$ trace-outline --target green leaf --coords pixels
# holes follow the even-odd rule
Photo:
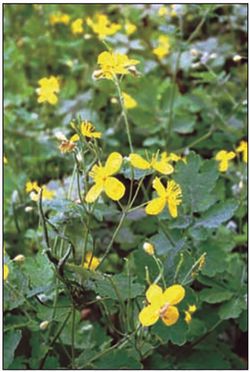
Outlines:
[[[185,344],[187,340],[187,332],[188,328],[186,323],[185,323],[183,319],[179,319],[177,323],[169,327],[165,325],[162,321],[158,321],[156,325],[152,328],[152,332],[156,334],[160,339],[163,344],[165,344],[169,341],[170,341],[174,344],[181,346]]]
[[[211,205],[215,203],[216,199],[215,195],[211,193],[215,186],[218,177],[217,164],[212,160],[208,160],[203,163],[201,157],[192,152],[187,157],[187,165],[183,162],[178,162],[176,166],[175,173],[173,177],[177,183],[179,183],[182,189],[183,193],[183,203],[187,205],[193,212],[201,212],[207,210]]]
[[[200,351],[195,351],[190,354],[192,355],[189,355],[182,361],[178,363],[178,368],[182,370],[188,369],[192,370],[201,368],[207,370],[211,370],[230,369],[230,364],[225,358],[223,354],[219,351],[204,351],[198,350]]]
[[[98,361],[94,362],[93,363],[93,369],[142,369],[143,367],[141,363],[140,362],[129,355],[128,351],[124,350],[113,350],[109,353],[108,353],[101,358],[100,357]]]
[[[54,274],[53,267],[46,255],[40,252],[36,255],[31,257],[27,257],[25,261],[24,260],[23,269],[24,273],[29,277],[31,285],[34,287],[39,287],[44,286],[44,284],[50,285],[49,284],[53,282]]]
[[[239,298],[234,298],[225,303],[221,305],[218,312],[221,319],[223,319],[238,318],[239,316],[246,307],[246,303],[244,299],[237,297]]]
[[[227,201],[218,203],[212,207],[206,212],[204,214],[202,218],[198,219],[195,225],[196,227],[201,226],[203,226],[207,228],[216,228],[222,224],[224,222],[228,221],[234,214],[238,206],[237,200],[229,199]]]
[[[223,288],[218,288],[215,287],[211,288],[207,288],[203,289],[200,293],[200,298],[201,300],[211,304],[223,302],[232,298],[233,297],[233,293],[230,291]]]
[[[144,293],[144,286],[136,282],[135,283],[135,278],[131,278],[129,284],[129,277],[122,273],[120,274],[114,275],[107,278],[102,279],[96,281],[96,288],[95,290],[97,294],[104,297],[108,297],[115,300],[120,300],[120,299],[124,301],[129,298],[134,298]]]
[[[8,368],[13,361],[14,357],[15,351],[21,339],[22,335],[21,331],[19,330],[15,330],[17,331],[10,331],[5,333],[4,336],[4,348],[3,353],[4,365],[4,369],[8,369]]]

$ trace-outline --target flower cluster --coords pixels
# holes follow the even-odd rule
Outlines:
[[[58,102],[58,98],[56,94],[60,91],[59,80],[55,76],[51,76],[48,78],[44,77],[38,81],[39,86],[41,87],[37,89],[38,99],[38,103],[48,102],[49,104],[54,105]]]

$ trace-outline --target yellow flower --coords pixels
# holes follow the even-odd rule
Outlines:
[[[246,164],[248,161],[248,144],[245,140],[241,141],[239,146],[236,148],[236,152],[238,153],[242,152],[243,158],[243,160]]]
[[[161,213],[166,205],[168,205],[168,209],[171,216],[175,219],[178,215],[177,210],[177,206],[181,204],[182,200],[182,192],[180,186],[172,180],[167,183],[167,188],[165,188],[158,177],[156,177],[153,182],[153,188],[157,191],[158,197],[148,202],[145,210],[147,214],[152,215],[156,215]]]
[[[196,305],[189,305],[188,310],[191,314],[194,313],[197,309]]]
[[[114,34],[121,29],[120,25],[116,23],[111,23],[107,16],[103,14],[99,14],[95,16],[94,21],[89,18],[87,18],[87,23],[98,36],[100,39],[104,39],[107,36],[113,35]]]
[[[192,320],[192,314],[197,310],[196,305],[189,305],[188,310],[184,311],[185,315],[185,321],[188,325]]]
[[[170,153],[168,157],[169,157],[169,159],[175,162],[182,161],[185,163],[187,163],[186,157],[182,157],[176,154],[172,153]]]
[[[155,250],[153,245],[150,243],[146,242],[143,244],[143,248],[146,253],[150,255],[154,255],[155,254]]]
[[[232,151],[229,152],[224,150],[220,150],[216,155],[215,158],[219,163],[219,171],[224,172],[226,172],[229,166],[229,161],[233,159],[236,156],[234,152]]]
[[[37,92],[39,96],[37,101],[40,103],[47,102],[53,105],[57,103],[58,102],[58,98],[55,93],[58,93],[60,88],[59,87],[59,82],[57,78],[53,76],[48,77],[50,78],[43,78],[38,81],[39,86],[41,87],[37,89]]]
[[[177,284],[173,285],[168,288],[163,292],[162,288],[155,284],[152,284],[148,289],[146,293],[146,297],[149,304],[144,308],[143,308],[139,314],[139,320],[143,326],[150,326],[154,324],[161,318],[164,323],[168,326],[175,324],[179,318],[179,311],[175,305],[182,301],[185,295],[185,290],[182,286]]]
[[[28,193],[32,191],[34,191],[39,192],[40,188],[35,180],[34,182],[28,181],[26,184],[26,192]]]
[[[60,13],[62,14],[51,14],[49,18],[49,21],[51,25],[53,25],[61,23],[67,25],[68,25],[70,20],[70,16],[66,14]]]
[[[95,127],[89,122],[86,120],[82,122],[80,126],[80,130],[82,135],[89,138],[101,138],[102,134],[103,133],[95,131]],[[79,136],[80,135],[76,134],[75,135],[71,137],[71,141],[77,141],[79,140]],[[73,128],[75,128],[75,124],[72,122],[71,124]]]
[[[160,16],[164,16],[169,15],[169,9],[165,6],[164,5],[160,7],[158,11],[158,15]]]
[[[55,195],[55,191],[50,190],[44,185],[42,186],[43,192],[42,196],[43,198],[44,199],[51,200]],[[31,200],[36,201],[40,200],[39,199],[39,192],[41,188],[39,186],[31,192],[30,195]],[[33,183],[36,184],[36,183],[37,182]],[[27,189],[26,190],[27,192]]]
[[[3,273],[4,281],[6,281],[8,277],[9,273],[9,268],[7,264],[4,264],[4,272]]]
[[[170,47],[170,43],[169,38],[168,36],[161,35],[158,40],[158,45],[157,47],[153,49],[153,53],[160,59],[164,58],[165,56],[169,54]]]
[[[137,101],[134,99],[128,94],[124,92],[122,92],[122,95],[124,103],[125,108],[129,110],[129,109],[133,109],[133,108],[137,107]]]
[[[134,33],[137,29],[136,25],[133,24],[128,21],[125,24],[125,31],[128,36]]]
[[[93,179],[95,184],[91,187],[87,194],[85,199],[87,203],[92,203],[98,198],[102,191],[104,191],[108,197],[115,201],[120,200],[123,196],[125,192],[125,188],[123,184],[119,180],[111,176],[118,172],[122,164],[122,156],[117,152],[112,152],[109,156],[104,166],[99,163],[99,165],[95,164],[89,174]]]
[[[95,127],[89,122],[87,121],[85,121],[81,123],[81,132],[83,136],[91,138],[101,138],[102,135],[101,132],[99,132],[95,131]]]
[[[192,318],[191,314],[187,311],[185,311],[185,319],[184,319],[187,324],[189,324],[191,322]]]
[[[83,25],[83,20],[80,18],[77,19],[71,23],[71,30],[74,35],[81,34],[84,32]]]
[[[4,156],[3,160],[5,165],[8,164],[8,161],[6,157]]]
[[[169,163],[169,158],[168,160],[167,155],[164,151],[161,155],[161,157],[159,161],[158,158],[158,153],[152,155],[152,157],[150,161],[143,159],[140,155],[136,154],[133,153],[129,155],[129,159],[133,167],[144,170],[151,169],[153,169],[165,175],[169,175],[169,174],[173,173],[174,169],[172,165],[170,164]]]
[[[99,266],[100,262],[100,261],[97,257],[93,256],[92,257],[92,253],[88,252],[86,255],[85,261],[83,267],[90,270],[95,271],[98,266]]]
[[[106,51],[101,53],[98,57],[98,61],[97,62],[99,66],[100,64],[101,69],[94,72],[94,77],[96,78],[100,78],[113,79],[114,75],[118,74],[123,75],[129,74],[129,73],[134,71],[135,72],[136,70],[134,66],[141,62],[137,60],[133,59],[129,59],[127,55],[116,53],[111,53]]]

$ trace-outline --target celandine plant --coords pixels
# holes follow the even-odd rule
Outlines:
[[[111,94],[110,101],[117,105],[118,122],[122,122],[122,135],[126,136],[127,148],[116,148],[109,152],[105,143],[105,133],[88,117],[76,113],[68,124],[67,133],[55,132],[58,154],[67,160],[72,174],[67,183],[67,194],[64,188],[28,179],[23,190],[26,212],[38,225],[36,233],[27,230],[23,239],[29,239],[37,250],[33,256],[19,254],[12,258],[5,250],[3,274],[5,293],[6,327],[6,368],[53,369],[67,368],[76,369],[193,369],[206,367],[213,369],[243,367],[240,359],[222,339],[228,337],[227,328],[232,321],[244,331],[246,315],[246,276],[244,251],[236,248],[246,241],[246,226],[243,221],[246,202],[246,183],[247,141],[241,138],[232,148],[217,147],[212,158],[206,159],[190,149],[208,139],[215,130],[214,126],[188,146],[170,152],[173,135],[173,115],[177,74],[183,50],[191,43],[207,18],[211,10],[208,5],[201,21],[187,39],[182,41],[175,60],[168,115],[169,120],[165,123],[163,141],[142,151],[136,151],[136,131],[128,113],[139,106],[138,98],[127,94],[126,79],[137,79],[139,90],[143,74],[140,60],[112,48],[107,37],[115,35],[123,28],[129,37],[138,27],[127,19],[123,25],[113,22],[106,14],[98,13],[84,20],[80,18],[71,19],[68,14],[61,12],[49,15],[50,27],[68,27],[73,37],[81,37],[87,27],[105,48],[96,58],[97,69],[89,73],[97,87],[104,82],[109,83],[106,94]],[[64,81],[57,76],[47,75],[38,80],[37,101],[43,108],[56,107]],[[150,50],[160,65],[173,48],[171,36],[160,35]],[[183,17],[174,6],[162,6],[158,9],[158,17],[177,17],[183,35]],[[31,358],[23,357],[17,348],[26,337],[30,340]],[[17,212],[18,200],[12,197],[12,212],[17,230],[21,232]],[[233,181],[235,197],[226,192],[226,186]],[[199,79],[212,79],[213,71]],[[235,219],[239,225],[237,232],[234,227]]]

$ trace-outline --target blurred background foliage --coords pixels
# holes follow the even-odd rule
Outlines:
[[[183,320],[170,330],[157,324],[139,351],[132,348],[112,350],[100,359],[94,357],[111,343],[111,335],[106,330],[105,322],[77,316],[76,350],[78,350],[78,365],[94,368],[171,369],[244,369],[246,365],[246,310],[243,298],[246,273],[245,266],[247,234],[246,203],[246,166],[238,161],[227,174],[219,177],[212,160],[204,165],[206,160],[212,159],[219,150],[233,151],[247,134],[247,5],[187,4],[166,7],[167,12],[161,11],[162,6],[155,4],[128,5],[52,4],[9,4],[4,6],[4,154],[8,162],[4,168],[4,236],[7,262],[13,272],[12,285],[17,293],[5,290],[6,311],[5,318],[5,357],[6,369],[38,368],[37,361],[47,353],[46,343],[39,327],[40,321],[55,319],[49,308],[35,302],[28,306],[26,298],[33,300],[33,290],[42,287],[51,302],[54,289],[53,271],[46,259],[38,252],[42,237],[37,213],[34,209],[27,213],[27,207],[34,207],[25,191],[26,181],[35,180],[40,184],[49,184],[62,198],[49,204],[54,214],[54,222],[63,225],[67,221],[69,235],[80,242],[80,211],[69,202],[63,201],[72,171],[72,158],[60,153],[55,135],[59,131],[71,136],[74,132],[68,123],[78,115],[94,123],[95,127],[103,133],[102,144],[104,154],[119,150],[124,156],[129,156],[129,149],[115,89],[110,80],[92,80],[93,71],[97,69],[97,56],[107,48],[86,23],[86,19],[98,13],[105,13],[111,21],[120,24],[122,29],[105,40],[114,50],[139,60],[140,77],[128,76],[122,82],[122,89],[137,101],[137,106],[128,112],[134,147],[138,152],[164,150],[187,155],[191,149],[200,155],[189,154],[187,167],[178,163],[176,181],[186,186],[187,204],[184,208],[193,210],[195,222],[192,226],[188,214],[176,221],[168,221],[177,250],[169,256],[172,246],[164,234],[158,230],[156,218],[146,218],[138,213],[130,216],[115,240],[115,251],[110,255],[106,270],[116,274],[127,269],[119,259],[130,255],[136,275],[135,296],[143,293],[145,282],[144,266],[149,266],[152,273],[157,271],[151,258],[137,249],[148,235],[155,245],[158,255],[176,261],[188,239],[183,269],[192,266],[191,251],[198,255],[208,251],[207,264],[188,295],[186,304],[195,298],[202,306],[188,330]],[[109,230],[117,220],[118,209],[112,205],[99,204],[95,212],[94,230],[98,232],[98,245],[106,245],[112,235]],[[57,76],[61,85],[58,105],[38,104],[37,97],[38,79],[52,75]],[[54,344],[55,354],[47,358],[44,368],[50,369],[68,366],[70,322],[61,335],[60,344]],[[169,54],[159,59],[153,51],[157,46],[160,35],[168,35],[170,42]],[[65,12],[70,18],[69,24],[51,24],[50,16]],[[115,300],[101,281],[95,291],[110,297],[109,307],[115,311]],[[83,18],[83,34],[73,34],[71,28],[72,21]],[[20,253],[28,256],[21,270],[11,259]],[[67,312],[63,308],[56,312],[56,323],[61,324]],[[128,35],[124,26],[129,22],[136,25],[136,30]],[[164,260],[166,273],[171,279],[171,264]],[[36,321],[25,318],[28,311],[35,312]],[[120,286],[127,277],[121,276],[116,278]],[[68,305],[67,299],[62,296],[60,306]],[[218,201],[214,210],[201,214]],[[162,214],[161,221],[169,220],[169,215]],[[150,341],[158,347],[152,352]],[[245,185],[239,191],[240,181]],[[169,123],[173,129],[168,133]],[[193,193],[195,200],[191,207]],[[80,354],[83,349],[89,352]],[[29,350],[24,346],[28,342]]]

